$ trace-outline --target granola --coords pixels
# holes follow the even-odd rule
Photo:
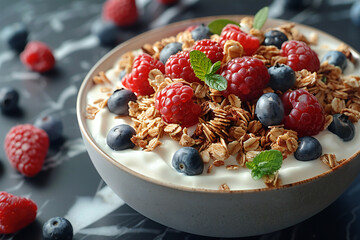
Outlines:
[[[207,85],[197,82],[188,83],[183,79],[172,79],[166,76],[158,69],[150,70],[148,78],[149,84],[154,90],[153,94],[146,96],[138,96],[136,102],[129,102],[129,115],[136,133],[131,140],[138,148],[148,152],[154,151],[161,145],[165,137],[177,142],[182,146],[196,148],[207,166],[206,173],[211,174],[217,168],[224,168],[229,171],[235,172],[245,167],[247,161],[252,161],[261,151],[273,149],[281,152],[284,160],[298,149],[298,133],[292,130],[286,129],[283,125],[264,127],[255,115],[255,108],[256,102],[241,101],[239,97],[233,94],[224,97],[220,91],[211,88]],[[318,72],[311,72],[307,70],[296,71],[296,78],[295,89],[304,89],[315,96],[326,112],[324,130],[332,123],[332,115],[338,113],[347,115],[352,122],[357,122],[360,118],[360,76],[344,76],[340,68],[332,65],[327,62],[323,62]],[[178,124],[164,122],[155,106],[155,95],[173,82],[181,82],[192,87],[194,94],[193,101],[201,106],[201,112],[198,124],[191,130]],[[159,60],[160,51],[168,44],[174,42],[183,42],[183,50],[190,49],[195,43],[191,36],[190,32],[187,30],[174,36],[160,40],[152,44],[146,44],[140,49]],[[260,46],[252,57],[260,59],[268,68],[286,62],[287,58],[281,55],[281,51],[276,46]],[[319,41],[317,35],[313,34],[308,38],[297,30],[296,25],[292,23],[277,27],[291,40],[298,40],[310,44],[315,44]],[[224,55],[222,66],[234,58],[245,56],[243,47],[238,41],[228,40],[224,46]],[[108,98],[98,98],[86,107],[87,119],[94,119],[97,113],[106,106]],[[117,64],[117,69],[130,73],[135,56],[134,52],[128,52],[121,57]],[[104,93],[109,93],[113,90],[106,85],[111,82],[103,71],[92,79],[95,85],[105,85],[99,90]],[[280,186],[281,182],[281,175],[277,172],[262,179],[268,187]],[[264,32],[252,28],[252,19],[245,18],[241,21],[250,28],[249,33],[262,41],[264,37]],[[324,153],[319,159],[331,168],[338,165],[335,154]],[[340,45],[337,49],[344,53],[351,62],[355,61],[348,46]],[[229,186],[225,183],[218,188],[223,191],[230,191]],[[219,35],[212,35],[211,40],[219,41]],[[264,93],[275,91],[269,87],[263,90]],[[227,161],[232,155],[237,162]]]

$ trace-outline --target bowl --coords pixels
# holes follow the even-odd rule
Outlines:
[[[77,117],[82,136],[87,150],[91,160],[99,174],[112,190],[131,207],[148,218],[169,227],[193,234],[215,237],[242,237],[263,234],[282,229],[298,223],[314,215],[324,209],[339,197],[348,187],[359,173],[360,169],[360,150],[337,166],[320,175],[301,181],[276,187],[250,190],[225,191],[200,189],[178,186],[151,178],[135,172],[106,154],[97,144],[92,136],[86,123],[86,94],[93,85],[92,79],[98,72],[110,69],[121,55],[131,50],[138,49],[146,43],[152,43],[160,39],[173,35],[191,25],[202,23],[207,23],[218,18],[232,19],[239,22],[244,16],[216,16],[183,21],[144,33],[125,42],[114,49],[102,58],[90,71],[85,78],[79,90],[77,101]],[[301,31],[316,32],[320,37],[337,44],[341,41],[321,31],[297,23],[297,28]],[[269,19],[263,28],[278,26],[289,22],[281,20]],[[354,58],[359,60],[359,55],[355,50],[351,49]]]

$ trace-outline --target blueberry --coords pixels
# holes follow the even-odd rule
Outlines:
[[[318,159],[322,154],[322,147],[320,143],[316,138],[310,136],[307,136],[299,138],[298,143],[299,141],[298,147],[294,154],[294,156],[297,160],[304,161],[308,161]]]
[[[321,61],[322,62],[328,61],[328,63],[336,66],[340,67],[343,72],[346,69],[347,65],[347,59],[344,53],[337,51],[328,51],[323,57]]]
[[[292,68],[287,65],[282,64],[280,65],[276,65],[269,68],[268,71],[270,76],[269,85],[272,89],[277,90],[284,92],[289,89],[293,87],[296,81],[296,75]]]
[[[262,124],[267,127],[268,126],[278,125],[282,123],[283,118],[284,114],[284,109],[283,104],[280,98],[277,94],[273,93],[264,93],[258,100],[256,104],[255,113],[257,117]]]
[[[211,35],[211,33],[208,27],[203,24],[201,24],[193,30],[191,32],[192,37],[195,41],[203,39],[209,39]]]
[[[122,33],[120,29],[113,22],[107,21],[95,21],[91,29],[92,34],[96,36],[99,40],[101,45],[103,46],[107,46],[111,47],[116,45],[120,43],[122,40]]]
[[[264,36],[265,37],[264,40],[263,44],[266,46],[274,45],[275,46],[280,50],[283,43],[284,42],[288,40],[287,36],[282,32],[278,30],[271,30],[267,32],[266,32]]]
[[[165,64],[168,59],[171,55],[173,55],[182,50],[182,43],[178,42],[175,42],[168,44],[161,50],[160,55],[160,61]]]
[[[355,1],[353,5],[351,6],[350,13],[350,17],[353,24],[359,27],[360,27],[360,3],[359,1]]]
[[[189,147],[183,147],[176,151],[173,156],[172,161],[172,165],[178,172],[183,173],[190,176],[194,175],[198,175],[202,173],[204,168],[204,164],[202,158],[200,154],[195,148]]]
[[[292,10],[301,10],[305,8],[310,6],[311,4],[311,0],[285,0],[284,3],[285,3],[285,7]]]
[[[123,150],[131,148],[132,148],[136,145],[130,140],[132,136],[136,134],[136,131],[130,126],[126,124],[122,124],[112,128],[107,135],[106,142],[107,140],[107,145],[112,149],[116,151]]]
[[[73,238],[73,228],[71,224],[66,218],[60,217],[54,217],[50,219],[43,225],[42,231],[44,240],[72,240]]]
[[[352,140],[355,134],[355,129],[354,124],[347,118],[349,117],[343,114],[334,114],[333,116],[333,120],[330,125],[329,124],[328,130],[340,137],[343,141],[348,141]]]
[[[128,111],[129,107],[128,106],[129,101],[136,101],[137,98],[135,94],[131,91],[127,89],[118,89],[113,92],[113,93],[108,100],[107,105],[109,111],[115,114],[125,116],[129,115]]]
[[[4,114],[15,112],[17,109],[18,111],[19,94],[16,89],[15,89],[11,87],[5,87],[0,89],[0,107],[3,113],[6,113]]]
[[[126,74],[126,70],[122,70],[119,75],[119,79],[120,81],[124,78]]]
[[[50,115],[43,117],[36,120],[34,124],[37,127],[42,129],[48,134],[49,140],[50,142],[54,142],[59,139],[61,138],[63,131],[63,125],[60,119]]]
[[[5,40],[10,48],[18,52],[19,52],[23,51],[28,41],[28,31],[26,27],[23,23],[15,23],[5,28],[3,34]]]

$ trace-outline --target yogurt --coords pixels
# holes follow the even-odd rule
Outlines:
[[[242,190],[266,188],[265,182],[258,180],[254,180],[251,176],[250,170],[246,168],[242,168],[235,170],[229,170],[224,166],[218,167],[214,167],[210,173],[206,173],[206,164],[203,174],[195,176],[189,176],[179,173],[173,168],[171,163],[174,152],[182,147],[179,143],[168,137],[161,138],[162,145],[150,152],[143,151],[139,148],[130,149],[121,151],[113,151],[106,143],[106,137],[110,129],[117,125],[124,123],[132,125],[130,117],[115,118],[115,114],[109,112],[107,108],[103,108],[96,114],[94,119],[88,119],[87,124],[91,134],[98,146],[108,155],[128,168],[138,173],[165,183],[192,188],[196,188],[218,190],[220,185],[225,184],[232,190]],[[319,159],[306,162],[296,160],[292,154],[285,159],[279,172],[282,185],[289,184],[311,178],[330,170],[330,168]],[[322,145],[323,153],[331,154],[335,154],[338,161],[349,158],[359,150],[360,134],[357,134],[350,142],[345,142],[337,136],[326,129],[314,137],[318,139]],[[106,92],[100,90],[105,87],[113,89],[120,85],[119,78],[120,71],[115,67],[106,72],[106,76],[112,81],[103,85],[94,85],[87,95],[87,103],[91,104],[96,100],[101,98],[105,99],[108,97]],[[336,48],[338,46],[326,44],[321,44],[323,39],[319,38],[319,44],[313,48],[318,54],[320,59],[326,51]],[[360,75],[360,71],[348,60],[348,67],[343,75]],[[225,161],[225,165],[237,164],[235,156],[231,156]],[[360,125],[356,122],[355,127],[355,133],[360,132]]]

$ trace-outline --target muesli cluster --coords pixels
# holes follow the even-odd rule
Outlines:
[[[245,167],[251,168],[253,178],[263,180],[273,186],[279,184],[278,172],[282,161],[292,154],[300,161],[307,161],[319,158],[332,169],[340,162],[334,154],[323,153],[319,142],[313,136],[327,128],[345,141],[351,140],[354,135],[354,123],[360,119],[360,100],[359,85],[360,77],[342,75],[348,61],[354,61],[349,48],[341,44],[336,51],[329,51],[320,62],[317,54],[310,46],[317,43],[317,36],[306,37],[297,30],[295,24],[289,24],[262,31],[256,18],[242,18],[240,24],[227,20],[218,20],[206,26],[202,25],[191,26],[174,36],[144,45],[141,50],[128,52],[122,56],[117,65],[123,78],[116,91],[107,87],[101,89],[108,93],[109,99],[99,99],[87,107],[88,118],[92,120],[100,109],[108,107],[110,111],[117,114],[116,119],[129,115],[133,123],[132,127],[120,125],[113,128],[108,135],[107,142],[112,149],[119,150],[137,146],[146,151],[152,151],[162,144],[162,138],[166,135],[184,147],[174,154],[173,166],[177,171],[190,175],[196,175],[205,172],[209,173],[216,167],[222,166],[232,171]],[[110,81],[103,72],[94,78],[94,84],[104,84]],[[231,156],[236,156],[236,164],[228,164],[226,160]],[[219,183],[220,189],[229,190],[228,185]],[[132,141],[127,147],[117,146]]]

